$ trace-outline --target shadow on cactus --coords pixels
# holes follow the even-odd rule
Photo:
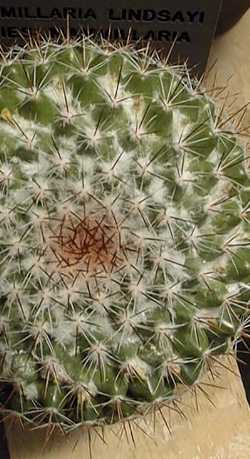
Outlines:
[[[185,67],[174,67],[145,50],[136,50],[131,46],[114,46],[103,39],[98,43],[84,37],[70,42],[55,42],[45,38],[29,43],[23,48],[15,47],[2,56],[0,93],[1,131],[0,162],[0,271],[0,350],[1,410],[6,417],[11,416],[36,426],[58,425],[66,431],[82,425],[95,426],[125,421],[155,410],[175,401],[178,387],[197,387],[202,376],[222,354],[232,353],[234,344],[242,335],[249,312],[250,227],[249,222],[250,184],[244,149],[238,141],[233,125],[228,130],[227,121],[208,95],[201,90],[199,82],[191,80]]]

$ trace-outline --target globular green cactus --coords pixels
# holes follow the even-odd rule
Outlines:
[[[146,50],[135,50],[131,45],[115,46],[104,40],[93,42],[88,36],[62,43],[44,39],[21,48],[16,46],[2,56],[0,88],[0,223],[0,396],[2,413],[15,415],[34,425],[58,424],[66,429],[84,425],[103,425],[133,418],[175,400],[178,385],[195,386],[214,360],[232,351],[235,342],[241,334],[248,316],[250,263],[250,181],[245,162],[246,157],[234,131],[225,127],[220,111],[183,67],[173,67]]]

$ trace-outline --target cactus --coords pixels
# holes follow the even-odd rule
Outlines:
[[[233,124],[229,128],[218,107],[182,66],[172,66],[146,49],[138,50],[129,44],[122,46],[82,37],[70,41],[32,40],[23,47],[16,46],[2,55],[0,95],[0,184],[1,188],[0,215],[0,303],[0,399],[2,412],[38,426],[59,425],[66,430],[82,425],[97,426],[129,420],[174,401],[178,387],[195,387],[220,355],[232,353],[234,344],[242,334],[248,317],[250,252],[249,241],[249,223],[250,183],[244,148],[240,145]]]

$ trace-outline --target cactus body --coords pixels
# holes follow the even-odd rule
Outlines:
[[[115,47],[106,42],[96,44],[86,37],[80,40],[62,44],[44,40],[41,45],[12,50],[1,62],[0,119],[0,272],[0,378],[2,410],[39,425],[57,423],[71,429],[81,424],[104,425],[131,418],[175,399],[177,385],[194,386],[210,365],[215,355],[229,353],[245,319],[250,296],[248,283],[250,261],[249,222],[250,183],[243,150],[233,132],[223,129],[218,111],[209,97],[201,92],[185,73],[130,47]]]

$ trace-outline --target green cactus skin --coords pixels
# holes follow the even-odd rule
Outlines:
[[[106,41],[94,42],[87,36],[78,40],[60,43],[47,39],[23,48],[15,47],[2,57],[0,93],[0,222],[0,396],[2,412],[20,417],[33,425],[59,424],[68,430],[80,425],[93,426],[110,424],[135,417],[175,399],[178,385],[195,387],[215,356],[230,353],[248,315],[250,254],[249,235],[250,180],[245,164],[245,153],[234,132],[220,127],[221,119],[213,101],[199,89],[184,67],[172,67],[144,50],[112,45]]]

